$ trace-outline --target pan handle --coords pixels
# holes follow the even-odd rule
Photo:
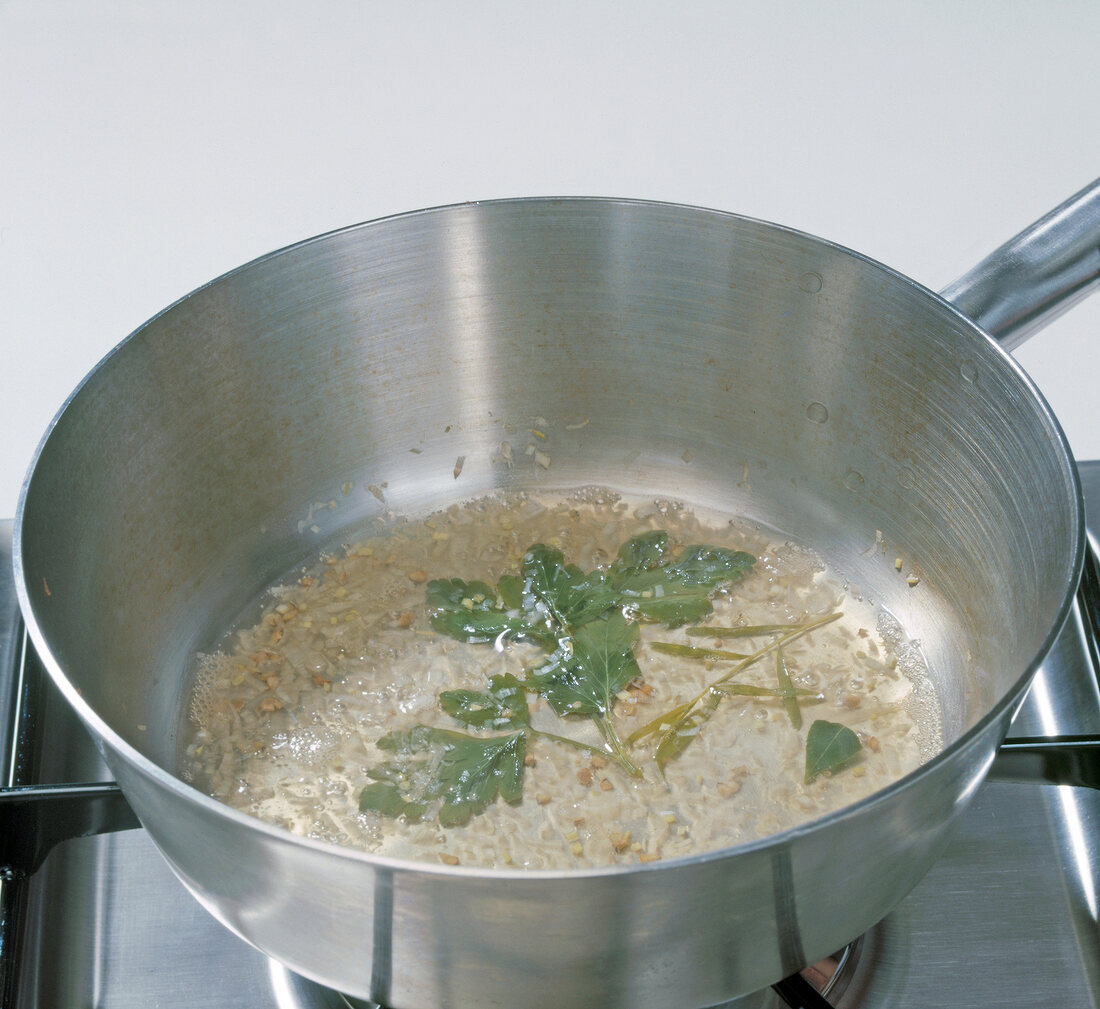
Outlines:
[[[1100,287],[1100,178],[991,253],[986,258],[939,293],[995,338],[1008,350],[1014,349],[1070,307]]]

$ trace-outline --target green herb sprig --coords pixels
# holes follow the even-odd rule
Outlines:
[[[530,735],[539,735],[582,749],[590,749],[587,743],[534,728],[530,723],[526,686],[511,673],[491,677],[486,691],[463,690],[445,691],[439,695],[440,707],[459,723],[477,730],[514,730],[507,735],[479,736],[421,725],[382,737],[376,745],[395,754],[395,758],[367,771],[374,781],[363,789],[358,800],[360,812],[372,811],[393,818],[419,821],[438,802],[438,820],[443,827],[466,824],[473,815],[483,812],[498,797],[512,804],[521,800],[527,743]]]
[[[425,591],[434,629],[464,642],[489,644],[502,640],[525,640],[548,653],[522,683],[512,675],[491,678],[488,691],[449,691],[439,695],[443,711],[476,730],[512,730],[509,735],[484,737],[422,726],[383,737],[377,744],[396,757],[367,772],[375,781],[362,790],[359,809],[414,820],[424,817],[436,802],[441,825],[463,824],[498,798],[518,802],[522,793],[523,761],[528,734],[537,733],[587,750],[588,744],[531,727],[525,692],[539,692],[561,718],[590,718],[605,742],[608,755],[629,775],[641,776],[609,717],[617,694],[641,674],[634,652],[639,636],[639,622],[659,622],[671,628],[707,617],[713,610],[710,597],[717,588],[749,574],[756,559],[748,553],[705,545],[689,546],[673,559],[667,533],[658,529],[626,541],[606,572],[565,564],[561,550],[537,543],[525,552],[518,575],[504,575],[494,586],[482,581],[439,579],[429,582]]]
[[[536,734],[588,751],[590,743],[534,728],[530,720],[527,693],[539,693],[561,718],[590,718],[603,738],[607,755],[632,777],[642,774],[628,753],[632,745],[656,737],[655,761],[661,772],[693,742],[726,696],[780,699],[796,731],[803,726],[801,703],[822,695],[794,687],[783,652],[784,645],[839,618],[839,612],[799,625],[691,626],[687,635],[716,638],[774,637],[751,654],[668,642],[651,642],[653,650],[685,658],[734,663],[699,693],[621,740],[610,717],[617,694],[642,674],[635,654],[641,622],[661,623],[670,628],[700,621],[712,613],[714,591],[749,574],[755,561],[751,554],[705,545],[689,546],[673,559],[665,531],[656,530],[626,541],[607,570],[586,571],[565,563],[561,551],[543,544],[532,545],[523,556],[519,573],[502,576],[496,584],[441,578],[427,583],[426,598],[434,629],[466,643],[496,644],[503,640],[528,641],[547,653],[521,680],[511,674],[490,677],[486,690],[448,690],[439,695],[441,710],[478,735],[420,725],[384,736],[377,745],[394,757],[367,772],[373,780],[360,794],[359,809],[416,821],[434,812],[443,827],[461,825],[499,799],[512,804],[521,801],[527,743]],[[840,724],[817,720],[807,733],[805,783],[844,765],[861,749],[857,735]],[[735,677],[771,651],[776,655],[776,686],[772,688],[738,682]]]
[[[395,752],[396,758],[368,772],[376,781],[362,790],[358,809],[414,821],[421,819],[433,801],[440,800],[438,816],[441,827],[464,825],[473,815],[483,812],[498,796],[513,804],[521,799],[526,739],[525,732],[482,738],[447,730],[418,725],[409,730],[388,735],[377,741],[380,748]]]
[[[641,774],[629,756],[610,718],[615,695],[641,673],[634,655],[640,621],[662,623],[671,628],[701,619],[714,611],[710,596],[720,586],[740,579],[750,572],[756,559],[746,552],[705,545],[689,545],[673,560],[666,531],[653,530],[624,542],[607,571],[585,572],[575,565],[566,565],[561,551],[543,544],[532,545],[523,556],[519,576],[504,576],[495,586],[457,579],[429,581],[426,592],[434,629],[463,641],[485,643],[501,638],[532,641],[549,653],[547,660],[528,673],[528,685],[542,695],[560,717],[590,717],[604,739],[610,756],[633,777]]]
[[[769,629],[755,628],[753,636],[777,634],[774,640],[751,654],[736,660],[734,665],[708,684],[692,698],[645,724],[627,738],[628,746],[654,736],[657,740],[655,759],[662,773],[670,760],[682,754],[691,744],[714,712],[725,694],[753,694],[745,689],[746,685],[730,681],[762,657],[774,651],[777,656],[777,689],[774,695],[781,698],[795,728],[802,725],[799,697],[821,696],[796,690],[790,680],[781,651],[782,646],[839,618],[841,614],[837,612],[800,625],[769,625]],[[714,649],[694,649],[690,646],[679,646],[678,654],[691,658],[714,659]],[[731,637],[731,628],[711,628],[707,634],[716,637]],[[704,628],[688,628],[699,632]]]

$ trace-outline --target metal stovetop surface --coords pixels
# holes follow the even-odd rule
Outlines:
[[[987,1005],[1100,1007],[1100,793],[1088,789],[990,782],[983,785],[940,861],[903,903],[862,939],[856,964],[833,1003],[839,1009],[967,1009]],[[15,939],[20,944],[13,1009],[279,1009],[346,1006],[341,997],[301,982],[223,928],[184,890],[141,830],[64,841],[25,886],[26,915]],[[1095,639],[1076,608],[1016,719],[1011,735],[1050,735],[1100,732],[1100,701],[1095,670]],[[49,682],[42,685],[37,719],[41,730],[38,782],[106,780],[110,777],[83,729]],[[23,666],[34,677],[37,664],[20,640],[0,642],[0,672]],[[1080,464],[1091,514],[1100,518],[1100,464]],[[779,1003],[771,991],[738,1000],[737,1009],[769,1009]]]

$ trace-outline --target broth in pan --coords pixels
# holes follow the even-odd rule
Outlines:
[[[261,620],[233,629],[217,653],[199,657],[184,759],[185,777],[223,802],[296,833],[394,857],[473,866],[554,869],[627,864],[696,854],[763,837],[852,803],[916,768],[941,748],[939,708],[920,653],[891,616],[854,597],[814,551],[759,526],[664,501],[627,501],[611,491],[590,488],[547,500],[519,493],[481,499],[418,519],[392,517],[355,544],[323,557],[268,593]]]

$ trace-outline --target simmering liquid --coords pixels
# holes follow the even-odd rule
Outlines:
[[[485,867],[574,868],[670,859],[734,845],[788,828],[856,801],[916,768],[942,746],[938,706],[918,649],[891,617],[850,596],[813,550],[752,524],[695,512],[677,503],[627,501],[608,491],[587,489],[549,500],[518,494],[482,499],[416,520],[394,518],[340,552],[321,557],[266,594],[261,620],[232,629],[217,652],[198,659],[184,759],[184,775],[212,797],[299,834],[398,858]],[[609,720],[624,742],[648,724],[655,731],[624,746],[637,776],[616,762],[591,718],[559,717],[542,695],[526,694],[534,732],[527,732],[519,802],[495,801],[464,824],[443,827],[430,806],[419,821],[359,809],[359,796],[395,754],[378,741],[418,725],[488,737],[499,732],[462,726],[440,706],[442,691],[485,690],[490,677],[511,674],[521,681],[548,656],[530,641],[466,642],[439,632],[431,624],[425,589],[434,579],[497,580],[517,572],[530,545],[547,544],[585,572],[609,568],[624,541],[653,530],[667,531],[671,555],[694,543],[745,551],[757,558],[749,575],[716,589],[703,627],[802,627],[839,613],[837,618],[795,637],[777,631],[709,637],[691,631],[698,621],[675,628],[643,621],[634,651],[639,673],[613,697]],[[822,774],[807,775],[807,738],[817,720],[852,730],[860,744],[858,753]],[[700,725],[686,728],[675,755],[658,765],[655,745],[680,705],[697,696],[713,702]],[[780,640],[788,693],[781,695],[776,640]],[[745,693],[707,692],[722,677]],[[699,649],[754,656],[751,661],[699,653]]]

